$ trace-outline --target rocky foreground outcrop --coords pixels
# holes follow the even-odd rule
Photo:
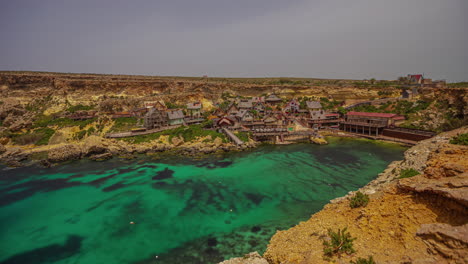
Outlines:
[[[255,147],[259,144],[252,140],[245,142],[242,146],[237,146],[231,143],[225,143],[219,138],[212,139],[211,136],[200,138],[193,141],[185,142],[183,138],[179,137],[173,137],[170,141],[168,136],[163,136],[156,140],[137,144],[133,144],[120,140],[103,138],[98,136],[89,136],[82,141],[74,143],[65,143],[38,147],[28,148],[10,147],[6,148],[0,143],[0,161],[12,167],[17,167],[22,166],[21,162],[36,156],[40,156],[40,164],[46,164],[47,168],[52,163],[56,163],[85,158],[97,161],[101,161],[115,157],[131,157],[135,154],[150,154],[170,151],[175,154],[190,156],[194,156],[219,152],[242,150]]]
[[[360,190],[370,195],[370,203],[365,207],[350,209],[349,199],[352,194],[334,200],[321,211],[315,214],[307,222],[302,222],[289,230],[279,231],[273,236],[263,257],[270,263],[278,264],[293,263],[349,263],[359,257],[366,258],[371,255],[377,263],[468,263],[468,173],[468,146],[448,144],[449,139],[458,134],[468,132],[468,127],[441,134],[434,138],[423,141],[406,151],[404,160],[394,162],[375,180]],[[345,228],[357,239],[353,242],[356,253],[326,260],[323,253],[323,242],[328,239],[327,229],[335,230]],[[409,168],[417,169],[421,174],[410,178],[398,179],[401,170]]]

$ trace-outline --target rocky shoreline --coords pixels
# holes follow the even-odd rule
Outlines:
[[[225,143],[219,138],[202,138],[196,141],[184,142],[183,138],[175,137],[170,140],[168,136],[154,141],[137,144],[133,144],[120,140],[103,138],[96,136],[90,136],[82,141],[75,143],[65,143],[47,146],[39,147],[22,148],[14,146],[4,146],[0,144],[0,161],[11,167],[20,167],[29,162],[38,163],[43,166],[48,167],[58,163],[86,158],[96,161],[103,161],[114,157],[131,158],[138,154],[168,153],[192,157],[201,155],[244,150],[254,148],[260,143],[251,140],[239,146],[229,143]]]
[[[459,134],[468,132],[468,126],[459,129],[441,134],[433,138],[420,142],[405,152],[404,160],[392,162],[377,178],[358,190],[370,196],[370,202],[366,207],[353,209],[349,207],[349,200],[356,192],[351,192],[347,195],[330,201],[321,211],[313,215],[308,221],[302,222],[289,230],[279,231],[272,237],[263,258],[259,258],[256,254],[252,254],[222,262],[251,264],[256,263],[331,263],[329,262],[348,263],[360,257],[372,256],[377,263],[468,263],[468,160],[468,146],[448,144],[449,139]],[[327,229],[337,229],[346,227],[356,239],[354,245],[356,253],[327,261],[323,256],[323,242],[327,237]],[[414,169],[422,174],[410,178],[400,179],[401,171],[406,169]]]

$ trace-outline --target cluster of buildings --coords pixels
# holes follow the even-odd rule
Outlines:
[[[159,101],[154,102],[145,102],[145,108],[148,111],[143,115],[144,124],[144,128],[149,129],[158,129],[169,126],[186,125],[200,123],[204,121],[202,114],[202,104],[199,102],[192,102],[187,104],[185,111],[185,113],[183,109],[168,109],[164,103]]]
[[[334,128],[338,128],[340,117],[339,113],[332,113],[323,109],[322,104],[318,101],[306,101],[302,108],[300,103],[296,98],[286,102],[274,94],[264,97],[256,97],[249,99],[240,99],[232,102],[226,110],[219,109],[213,113],[212,117],[215,127],[226,127],[232,130],[246,130],[257,131],[263,129],[274,129],[285,128],[292,129],[295,123],[305,127],[319,128],[325,126]]]

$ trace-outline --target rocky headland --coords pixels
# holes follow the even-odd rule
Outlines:
[[[289,230],[279,231],[273,236],[263,257],[270,263],[327,263],[331,262],[344,263],[372,256],[376,263],[468,263],[468,158],[468,146],[449,144],[450,138],[468,131],[468,127],[441,134],[431,139],[423,141],[406,151],[404,160],[394,162],[372,182],[359,190],[369,195],[370,201],[366,207],[351,208],[349,199],[353,196],[354,192],[344,197],[334,199],[319,212],[313,215],[308,221],[302,222]],[[329,239],[327,233],[328,229],[336,230],[346,228],[354,239],[353,245],[356,252],[349,255],[345,254],[331,259],[324,258],[323,243]],[[408,178],[400,178],[402,170],[414,169],[421,174]]]

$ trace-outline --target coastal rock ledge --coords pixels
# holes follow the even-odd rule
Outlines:
[[[368,206],[351,209],[349,205],[349,199],[354,193],[350,192],[347,196],[335,199],[308,220],[284,231],[278,231],[271,239],[263,258],[270,264],[347,263],[372,256],[376,263],[468,263],[468,146],[450,144],[448,139],[459,134],[468,132],[468,127],[464,127],[421,142],[406,151],[404,160],[392,162],[375,180],[359,190],[369,195],[370,199]],[[354,239],[353,246],[356,252],[350,255],[325,259],[323,252],[323,242],[328,238],[327,229],[336,231],[346,227]],[[403,169],[416,169],[420,174],[409,178],[399,179]]]
[[[335,200],[325,206],[323,210],[315,214],[307,221],[285,231],[278,231],[272,238],[264,255],[265,259],[274,264],[285,263],[329,263],[323,257],[323,242],[327,235],[327,229],[335,230],[346,227],[352,236],[357,239],[353,242],[356,253],[331,259],[340,263],[349,263],[360,258],[373,257],[376,263],[468,263],[468,156],[468,146],[449,144],[449,138],[468,131],[468,127],[464,127],[421,142],[405,152],[405,159],[393,163],[371,183],[359,190],[370,195],[370,201],[367,206],[353,209],[349,207],[349,198],[352,194]],[[421,174],[410,178],[398,179],[402,169],[415,169]]]

